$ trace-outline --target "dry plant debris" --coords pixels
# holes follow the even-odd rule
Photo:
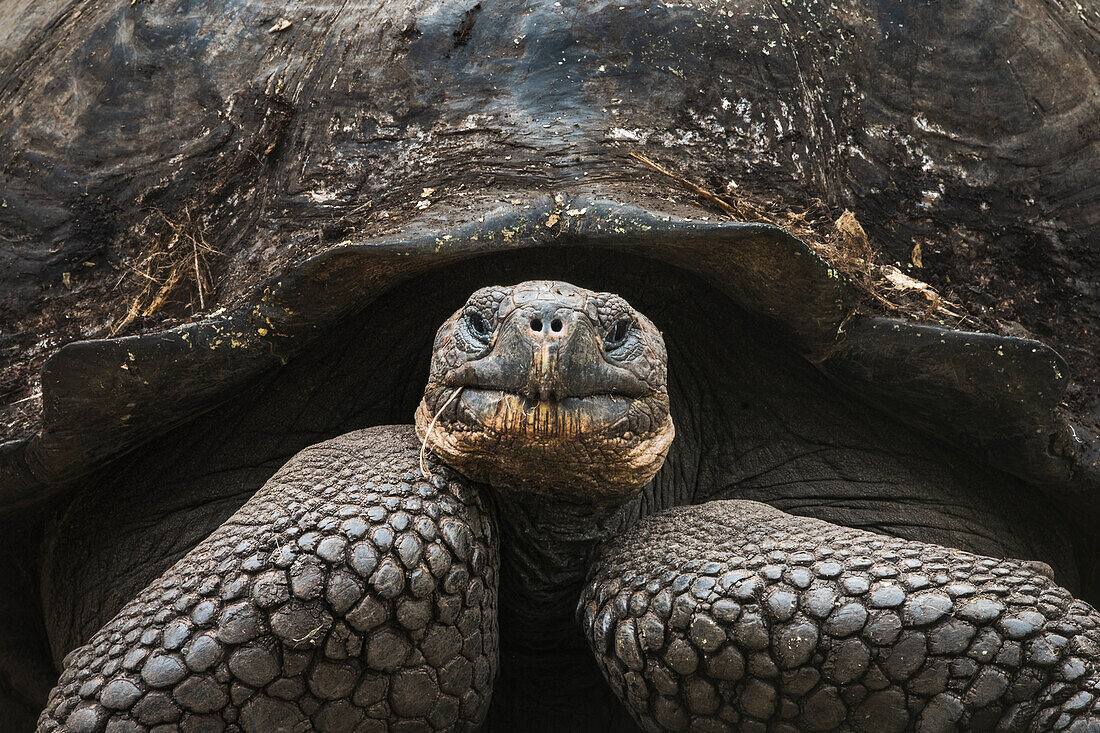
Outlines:
[[[193,285],[198,301],[197,310],[206,309],[206,295],[211,289],[211,276],[208,258],[219,253],[207,243],[203,234],[204,223],[196,220],[190,208],[184,208],[178,216],[172,218],[158,210],[153,211],[138,229],[146,233],[149,244],[141,251],[136,263],[128,266],[128,274],[137,275],[141,284],[139,292],[133,299],[125,316],[114,325],[111,335],[115,335],[140,316],[149,316],[158,312],[179,289]]]
[[[929,285],[907,275],[893,265],[876,262],[877,253],[853,212],[846,210],[836,217],[822,201],[815,200],[809,209],[801,212],[783,211],[754,202],[749,196],[715,192],[686,179],[644,155],[634,152],[630,156],[679,185],[738,221],[767,223],[780,227],[807,243],[815,252],[843,274],[861,292],[884,309],[920,320],[935,320],[949,317],[958,320],[966,317]],[[914,265],[920,267],[919,243],[914,250]]]

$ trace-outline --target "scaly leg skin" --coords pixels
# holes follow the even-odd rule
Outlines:
[[[140,594],[86,644],[66,656],[65,669],[39,721],[38,730],[76,733],[150,731],[295,731],[474,730],[486,715],[497,665],[496,603],[498,564],[495,527],[476,490],[441,465],[431,464],[432,479],[422,478],[418,465],[419,444],[410,425],[362,430],[309,448],[295,456],[225,524]]]
[[[1023,561],[994,559],[793,516],[754,501],[717,501],[665,511],[647,518],[600,550],[580,605],[585,630],[605,677],[645,730],[738,731],[859,731],[867,733],[998,730],[1100,732],[1100,614]]]

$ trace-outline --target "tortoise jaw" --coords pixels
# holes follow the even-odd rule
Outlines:
[[[662,465],[676,431],[668,411],[667,395],[660,393],[641,398],[602,394],[543,401],[507,391],[473,387],[451,388],[429,389],[414,418],[418,435],[447,464],[474,480],[488,483],[497,489],[514,493],[544,495],[583,505],[621,504],[642,489]]]
[[[599,393],[580,396],[569,396],[559,399],[527,396],[506,390],[475,387],[462,388],[456,403],[451,429],[485,430],[502,436],[510,435],[527,439],[557,440],[579,439],[586,435],[614,435],[617,428],[620,433],[628,432],[630,412],[636,398],[608,393]]]

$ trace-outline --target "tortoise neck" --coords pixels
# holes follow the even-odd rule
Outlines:
[[[532,652],[553,651],[569,640],[579,639],[575,611],[593,550],[600,541],[631,526],[639,518],[640,494],[618,506],[596,507],[576,504],[542,496],[522,495],[505,490],[494,490],[501,541],[500,616],[502,639],[508,647],[510,640]]]
[[[633,729],[623,709],[605,683],[576,618],[576,609],[587,575],[590,558],[602,540],[617,534],[638,520],[643,503],[636,498],[618,507],[596,508],[496,489],[491,491],[499,530],[501,570],[498,599],[500,673],[495,686],[486,730],[513,730],[515,720],[529,720],[534,709],[545,730],[570,730],[593,725],[592,720],[619,720],[624,729]],[[603,730],[617,729],[607,724]]]

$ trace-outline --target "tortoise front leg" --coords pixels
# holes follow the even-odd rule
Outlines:
[[[1100,731],[1100,615],[1024,561],[987,558],[952,549],[878,535],[792,515],[753,501],[719,501],[669,510],[647,518],[602,549],[580,604],[584,627],[605,677],[645,730],[738,731],[857,731],[881,733],[909,730]]]
[[[39,721],[38,730],[77,733],[148,731],[163,723],[185,731],[359,731],[476,729],[486,715],[497,664],[496,613],[497,556],[495,530],[477,492],[448,470],[433,464],[434,478],[422,479],[417,464],[418,443],[410,427],[389,427],[352,433],[301,451],[226,523],[139,595],[85,645],[66,656],[65,669]]]

